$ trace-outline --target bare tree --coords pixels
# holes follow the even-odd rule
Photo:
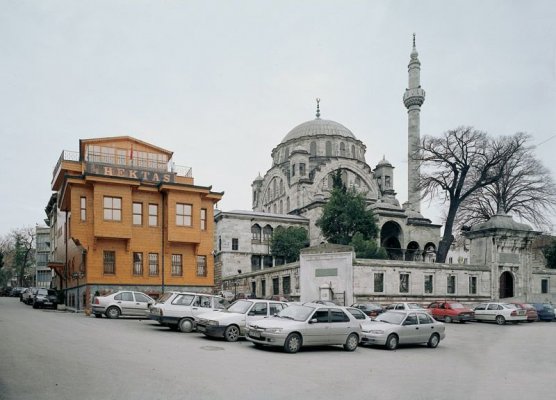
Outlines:
[[[412,156],[422,163],[420,186],[424,197],[434,198],[442,192],[442,199],[448,206],[442,239],[439,244],[436,261],[440,263],[445,262],[448,251],[453,240],[453,229],[459,207],[473,194],[479,190],[499,180],[503,173],[506,163],[523,147],[525,139],[522,135],[492,139],[488,137],[486,133],[476,130],[471,127],[460,127],[456,129],[447,131],[440,137],[424,136],[419,151]]]
[[[6,237],[2,243],[2,246],[5,259],[4,261],[6,265],[10,265],[12,270],[18,278],[17,284],[20,286],[28,285],[30,280],[28,274],[28,268],[34,261],[34,251],[35,229],[31,227],[13,229]]]
[[[521,220],[528,222],[540,230],[550,231],[552,227],[551,217],[556,211],[556,186],[548,169],[544,167],[540,161],[535,158],[532,147],[522,146],[505,165],[500,179],[478,190],[469,196],[461,205],[456,218],[456,226],[461,228],[466,225],[471,225],[488,220],[492,216],[498,213],[514,215]],[[531,137],[523,133],[519,133],[515,135],[525,142]]]

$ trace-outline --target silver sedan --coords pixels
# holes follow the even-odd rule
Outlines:
[[[405,311],[388,311],[378,316],[374,321],[362,324],[362,337],[361,344],[380,345],[384,345],[387,349],[392,350],[396,349],[399,344],[412,344],[425,343],[431,348],[436,348],[441,340],[445,338],[445,328],[444,323],[434,320],[426,311],[412,310]]]
[[[310,303],[300,305],[291,305],[273,317],[253,322],[248,328],[246,339],[258,346],[277,346],[282,347],[286,353],[296,353],[303,346],[326,345],[342,345],[346,351],[354,351],[359,344],[361,332],[360,322],[348,311],[342,307]]]

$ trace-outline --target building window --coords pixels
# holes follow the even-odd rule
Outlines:
[[[310,143],[310,154],[311,156],[315,156],[317,155],[317,151],[316,142],[314,142],[314,141]]]
[[[456,292],[456,277],[453,275],[451,275],[447,277],[447,294],[455,294]]]
[[[278,266],[280,265],[284,265],[285,263],[285,258],[282,256],[276,256],[275,258],[274,265]]]
[[[132,206],[132,211],[133,215],[132,217],[134,226],[135,225],[142,225],[142,203],[138,202],[134,202]]]
[[[257,271],[261,269],[261,256],[259,255],[252,255],[251,258],[251,267],[252,271]]]
[[[121,203],[122,199],[118,197],[112,197],[104,196],[104,220],[121,221]]]
[[[136,275],[143,275],[143,253],[139,252],[134,252],[133,255],[133,274]]]
[[[286,295],[291,293],[291,281],[290,276],[284,276],[282,279],[283,294]]]
[[[81,197],[80,200],[80,215],[81,221],[86,221],[86,197]]]
[[[547,279],[541,279],[541,293],[544,294],[548,294],[549,292],[549,280]]]
[[[149,253],[149,275],[152,276],[157,276],[159,273],[158,257],[158,253]]]
[[[103,254],[104,274],[115,274],[115,251],[104,251]]]
[[[279,293],[279,278],[277,277],[272,279],[273,293],[273,295],[278,295]]]
[[[433,275],[425,275],[424,280],[424,290],[425,294],[432,294],[433,292]]]
[[[263,279],[261,281],[261,295],[263,298],[266,297],[266,281],[267,280]]]
[[[381,293],[384,291],[384,273],[374,273],[374,292]]]
[[[197,276],[202,277],[206,277],[207,275],[207,261],[206,256],[197,256]]]
[[[325,146],[325,155],[328,156],[332,156],[332,143],[330,141],[326,141]]]
[[[158,205],[156,204],[149,204],[149,226],[157,226],[158,224]]]
[[[451,264],[453,263],[453,261],[452,257],[449,257],[449,259],[448,263]]]
[[[300,163],[299,166],[299,175],[301,176],[305,176],[306,172],[306,167],[305,163]]]
[[[203,231],[207,229],[207,220],[206,222],[207,216],[207,209],[203,208],[202,207],[200,214],[200,226]]]
[[[254,224],[251,228],[252,238],[252,242],[257,243],[259,243],[261,240],[261,228],[258,224]]]
[[[273,267],[273,260],[272,256],[266,255],[263,258],[263,264],[264,268],[269,268]]]
[[[266,242],[270,241],[272,237],[273,232],[273,228],[269,225],[266,225],[263,229],[263,241]]]
[[[239,248],[239,245],[238,238],[232,238],[232,250],[236,250],[236,252]]]
[[[399,291],[401,293],[409,293],[409,274],[407,273],[402,273],[400,274]]]
[[[477,277],[475,276],[469,276],[469,294],[477,294]]]
[[[171,272],[172,276],[181,276],[183,275],[183,271],[182,256],[181,254],[172,254],[172,267]]]
[[[181,226],[192,226],[192,205],[188,204],[177,203],[176,206],[176,225]]]

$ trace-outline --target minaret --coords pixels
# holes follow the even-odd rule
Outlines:
[[[418,187],[420,175],[419,168],[419,162],[414,159],[414,154],[418,151],[420,143],[420,116],[421,106],[425,99],[425,91],[421,88],[420,81],[420,68],[421,64],[418,58],[418,54],[415,43],[415,34],[413,34],[413,48],[410,57],[410,61],[408,65],[408,72],[409,80],[408,87],[405,91],[403,98],[404,105],[408,110],[408,203],[408,208],[420,214],[420,191]]]

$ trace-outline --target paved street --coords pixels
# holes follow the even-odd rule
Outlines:
[[[257,350],[247,341],[232,343],[208,339],[196,333],[187,334],[169,331],[148,320],[130,319],[107,320],[66,312],[35,310],[13,298],[0,298],[0,400],[21,399],[135,399],[364,399],[550,399],[556,395],[556,322],[501,326],[476,323],[447,325],[447,337],[436,350],[421,346],[403,347],[393,352],[377,348],[359,348],[353,353],[343,351],[341,347],[306,349],[297,354],[285,354],[277,350]]]

